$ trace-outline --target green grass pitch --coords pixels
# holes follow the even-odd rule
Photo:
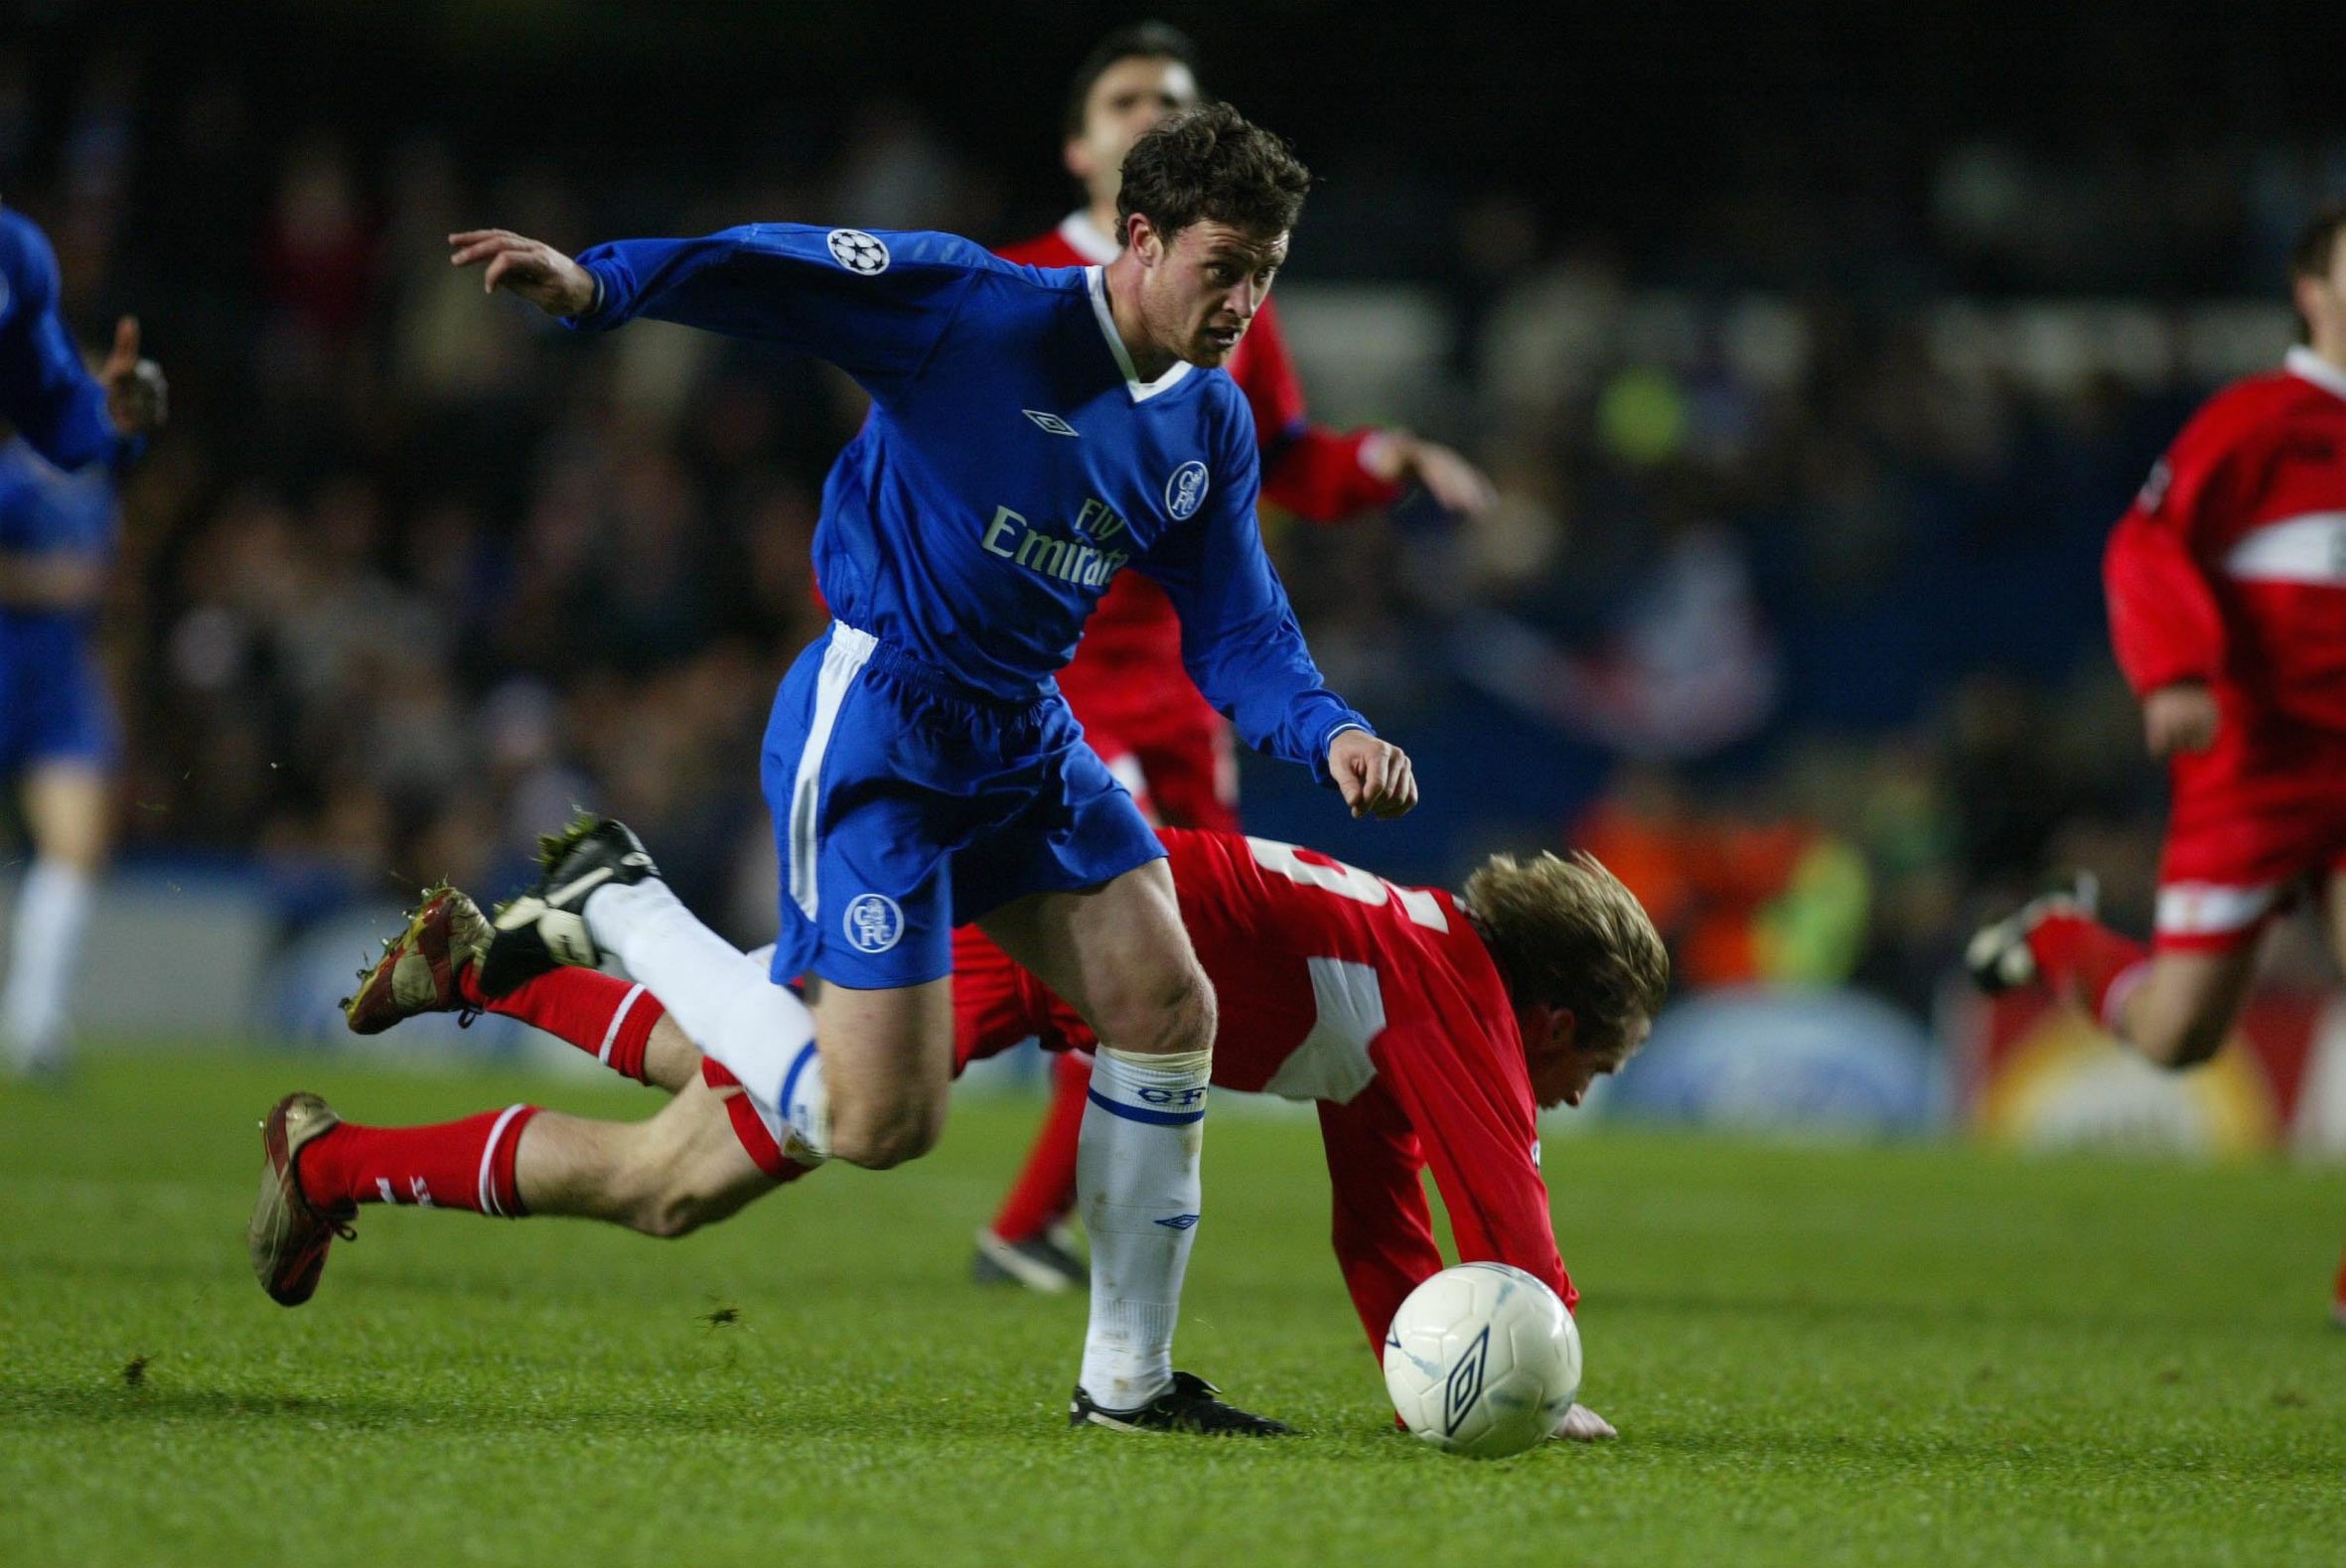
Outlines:
[[[2334,1170],[2003,1157],[1966,1148],[1790,1148],[1612,1130],[1554,1141],[1546,1152],[1564,1253],[1584,1288],[1585,1399],[1620,1425],[1622,1442],[1476,1466],[1392,1433],[1378,1375],[1325,1249],[1326,1187],[1310,1120],[1217,1117],[1179,1359],[1310,1435],[1273,1445],[1069,1432],[1061,1416],[1079,1352],[1083,1304],[968,1286],[966,1250],[1030,1123],[1028,1104],[970,1100],[934,1156],[899,1173],[827,1172],[715,1229],[669,1244],[577,1223],[369,1209],[308,1308],[276,1309],[248,1277],[240,1235],[258,1166],[254,1119],[285,1088],[315,1086],[358,1120],[436,1120],[523,1097],[598,1114],[648,1114],[649,1090],[397,1071],[311,1059],[99,1059],[62,1095],[0,1084],[0,1564],[787,1563],[1316,1564],[2335,1563],[2346,1559],[2346,1335],[2328,1327],[2326,1288],[2346,1219],[2346,1176]]]

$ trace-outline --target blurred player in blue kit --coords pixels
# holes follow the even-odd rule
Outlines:
[[[1310,178],[1282,142],[1219,104],[1172,118],[1133,147],[1121,195],[1130,244],[1107,266],[1037,270],[951,235],[761,223],[698,239],[623,241],[570,256],[504,229],[451,235],[452,260],[586,331],[610,330],[642,316],[792,346],[837,363],[872,395],[872,415],[829,473],[813,556],[835,625],[801,656],[777,694],[762,761],[782,865],[781,937],[770,967],[748,958],[689,915],[625,828],[603,821],[552,841],[541,881],[503,912],[479,983],[492,996],[555,966],[615,954],[788,1130],[791,1158],[888,1167],[925,1153],[941,1133],[953,1071],[952,928],[971,920],[1077,1009],[1100,1039],[1079,1156],[1083,1212],[1094,1245],[1091,1320],[1071,1420],[1134,1427],[1269,1434],[1286,1428],[1219,1401],[1211,1385],[1170,1365],[1174,1319],[1195,1225],[1216,998],[1183,929],[1162,845],[1092,750],[1053,681],[1108,583],[1129,567],[1163,586],[1181,613],[1186,667],[1251,746],[1309,768],[1359,815],[1399,815],[1417,798],[1408,759],[1323,685],[1259,540],[1257,444],[1246,399],[1219,368],[1245,336],[1283,261]],[[255,1250],[295,1282],[322,1261],[334,1219],[302,1199],[294,1162],[334,1118],[314,1096],[288,1096],[264,1124],[264,1144],[283,1199],[255,1217]],[[490,1125],[479,1169],[507,1170],[536,1119],[516,1112]]]
[[[137,323],[124,317],[109,355],[93,376],[62,320],[57,258],[39,227],[15,211],[0,207],[0,413],[16,433],[0,450],[0,773],[16,791],[33,851],[8,936],[6,985],[0,991],[0,1053],[10,1073],[53,1072],[66,1067],[70,1043],[68,997],[97,873],[107,850],[107,787],[117,749],[115,721],[93,650],[94,631],[117,526],[116,477],[165,417],[165,385],[158,367],[139,356]]]

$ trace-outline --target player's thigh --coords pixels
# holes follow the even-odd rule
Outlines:
[[[37,853],[85,871],[95,871],[105,857],[108,835],[109,776],[99,762],[78,758],[59,758],[35,762],[25,771],[20,787],[27,828]]]
[[[999,945],[1078,1011],[1104,1044],[1145,1052],[1206,1048],[1213,1034],[1213,994],[1183,927],[1168,862],[1160,858],[1138,866],[1093,888],[1028,895],[988,914],[978,924]]]
[[[953,1018],[951,975],[909,986],[864,990],[824,981],[811,1002],[825,1084],[832,1109],[834,1140],[848,1138],[871,1121],[907,1119],[940,1124],[953,1069]]]

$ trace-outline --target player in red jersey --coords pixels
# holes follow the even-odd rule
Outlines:
[[[2154,935],[2147,947],[2098,923],[2089,890],[2047,897],[1978,933],[1969,954],[1976,977],[1991,992],[2035,981],[2080,1004],[2152,1063],[2177,1069],[2208,1061],[2228,1039],[2247,994],[2265,927],[2318,882],[2329,909],[2333,939],[2346,957],[2346,203],[2323,209],[2302,231],[2291,257],[2291,292],[2306,341],[2288,352],[2282,368],[2226,387],[2187,424],[2113,532],[2104,571],[2117,660],[2141,703],[2147,749],[2170,766],[2172,805],[2159,876]],[[2346,1272],[2341,1272],[2337,1312],[2346,1326]]]
[[[1135,574],[1123,574],[1100,602],[1060,685],[1095,749],[1159,821],[1176,826],[1238,830],[1237,764],[1229,724],[1201,698],[1182,667],[1179,623],[1164,592]],[[1263,495],[1269,501],[1314,523],[1336,523],[1392,502],[1414,483],[1450,511],[1476,513],[1492,500],[1492,484],[1455,451],[1398,429],[1332,430],[1310,422],[1274,302],[1266,299],[1225,366],[1249,400],[1261,449]],[[1065,111],[1063,160],[1087,202],[1051,231],[1000,250],[1009,260],[1050,267],[1107,264],[1123,246],[1116,218],[1121,166],[1135,139],[1165,116],[1201,102],[1195,47],[1184,34],[1159,22],[1121,29],[1101,42],[1076,72]],[[978,1231],[975,1273],[980,1280],[1014,1279],[1046,1291],[1084,1286],[1089,1276],[1059,1227],[1075,1202],[1076,1146],[1088,1081],[1081,1057],[1055,1058],[1054,1100],[1021,1174],[990,1225]]]
[[[1374,1351],[1406,1293],[1442,1267],[1419,1175],[1430,1164],[1463,1261],[1502,1261],[1536,1274],[1571,1304],[1578,1298],[1554,1242],[1535,1121],[1540,1105],[1572,1104],[1641,1045],[1668,982],[1664,945],[1633,895],[1591,859],[1492,857],[1460,894],[1399,887],[1311,851],[1232,834],[1164,830],[1186,929],[1227,1007],[1219,1018],[1213,1083],[1317,1102],[1332,1182],[1335,1253]],[[272,1112],[252,1239],[254,1268],[275,1298],[296,1305],[313,1291],[328,1248],[365,1202],[425,1203],[511,1216],[559,1213],[593,1216],[665,1237],[722,1217],[810,1168],[793,1156],[787,1124],[689,1042],[645,989],[587,969],[556,969],[500,998],[485,997],[475,978],[489,930],[464,895],[436,890],[349,1004],[353,1028],[371,1033],[420,1012],[486,1008],[524,1018],[675,1099],[644,1123],[598,1122],[515,1107],[434,1127],[382,1129],[344,1124],[314,1096],[291,1095]],[[971,928],[955,953],[956,1069],[1033,1037],[1060,1051],[1093,1044],[1079,1016]],[[1561,1436],[1612,1436],[1599,1418],[1577,1406]]]

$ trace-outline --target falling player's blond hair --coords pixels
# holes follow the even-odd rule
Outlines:
[[[1625,1053],[1631,1047],[1626,1033],[1634,1018],[1651,1019],[1662,1008],[1669,982],[1670,962],[1662,938],[1636,896],[1594,857],[1578,851],[1567,859],[1547,852],[1528,860],[1496,853],[1468,878],[1461,896],[1517,1004],[1546,1004],[1572,1011],[1588,1046]]]

